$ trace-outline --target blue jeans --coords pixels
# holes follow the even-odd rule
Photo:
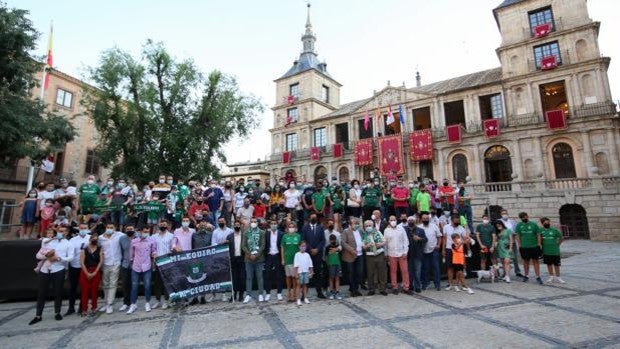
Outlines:
[[[464,216],[467,220],[467,224],[471,234],[473,235],[475,232],[473,225],[473,220],[472,207],[469,205],[460,205],[459,208],[459,214]]]
[[[258,287],[258,294],[262,295],[264,291],[263,273],[264,271],[264,262],[253,262],[245,261],[246,281],[246,295],[253,296],[252,292],[254,276],[256,275]]]
[[[357,256],[354,262],[347,262],[348,278],[349,284],[349,288],[350,292],[358,291],[360,282],[362,281],[363,275],[363,256]]]
[[[136,304],[138,296],[138,290],[140,279],[142,279],[144,286],[144,293],[146,302],[149,302],[151,297],[151,280],[152,272],[149,268],[149,270],[142,272],[137,272],[132,269],[131,282],[131,304]]]
[[[422,258],[409,257],[408,260],[408,267],[409,277],[410,283],[414,286],[409,288],[417,290],[422,289],[421,282],[421,273],[423,260],[423,256]]]
[[[439,250],[435,250],[430,253],[424,253],[423,258],[422,264],[421,277],[422,288],[426,288],[429,284],[428,275],[429,270],[432,269],[434,277],[434,283],[436,288],[440,288],[440,265]]]

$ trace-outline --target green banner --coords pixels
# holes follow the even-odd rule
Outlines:
[[[162,204],[152,204],[145,203],[141,204],[134,204],[132,207],[135,212],[163,212],[165,208],[166,207]]]

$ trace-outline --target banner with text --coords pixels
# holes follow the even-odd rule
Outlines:
[[[162,256],[156,258],[156,264],[160,272],[162,279],[171,301],[191,298],[208,293],[219,292],[224,292],[232,290],[232,283],[229,250],[228,244],[223,244],[200,249],[169,254]]]

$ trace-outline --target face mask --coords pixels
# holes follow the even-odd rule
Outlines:
[[[403,223],[407,223],[407,219],[405,218],[403,219],[401,219],[400,222]]]
[[[289,186],[289,188],[293,189],[294,187],[295,189],[295,184],[291,183]]]
[[[543,227],[547,229],[550,228],[550,224],[543,224]]]
[[[135,233],[135,231],[133,230],[128,230],[127,229],[126,234],[128,237],[132,237]]]
[[[108,186],[112,186],[113,184],[113,182],[112,181],[108,181],[107,184]]]
[[[483,220],[482,219],[483,224],[488,224],[489,222],[489,220],[487,219]]]
[[[159,229],[160,231],[164,231],[168,228],[165,226],[159,226]]]
[[[306,248],[308,248],[304,245],[303,245],[301,246],[300,247],[300,252],[306,252]]]
[[[256,225],[258,224],[254,222],[250,224],[250,226],[252,229],[256,229],[258,225]]]
[[[29,197],[32,198],[36,197],[36,194],[35,193],[31,193],[30,192]]]
[[[444,212],[444,214],[447,218],[450,214],[450,212]]]
[[[199,214],[196,214],[195,216],[196,220],[201,220],[203,219],[203,215]]]
[[[117,186],[120,190],[121,189],[125,188],[126,184],[124,183],[118,183]]]
[[[141,238],[144,239],[148,238],[150,236],[148,232],[145,233],[144,231],[142,234],[141,232]]]
[[[448,182],[443,182],[443,186],[448,186]]]
[[[376,216],[375,215],[371,215],[371,220],[375,220],[376,218]]]
[[[251,190],[247,192],[249,193],[248,194],[252,195],[253,193],[253,191]]]
[[[354,187],[355,189],[359,189],[359,184],[355,184]]]
[[[244,203],[244,207],[247,208],[251,205],[248,203]]]
[[[373,227],[366,227],[365,230],[368,234],[369,233],[373,232]]]
[[[189,227],[190,223],[186,221],[184,221],[183,223],[182,221],[182,226],[185,228]]]
[[[165,180],[161,179],[159,181],[160,184],[164,184]]]
[[[170,185],[174,184],[173,183],[173,180],[169,180],[166,182]]]
[[[106,229],[105,232],[106,235],[112,235],[114,231],[112,230],[114,229]]]
[[[528,218],[524,218],[526,219],[522,219],[523,224],[524,223],[527,223],[529,221]]]
[[[59,240],[61,240],[64,236],[64,234],[60,232],[57,232],[56,234],[56,238]]]
[[[270,227],[272,231],[276,231],[277,229],[277,225],[273,224],[271,225],[270,226]]]
[[[502,219],[507,220],[508,219],[508,215],[502,215]]]
[[[279,184],[281,187],[285,185],[285,183],[283,182],[279,182]]]
[[[317,222],[317,218],[314,218],[314,217],[310,219],[310,221],[312,224],[316,224]]]
[[[80,236],[85,237],[87,234],[88,236],[89,230],[85,229],[86,230],[80,230],[79,233]]]
[[[197,202],[196,200],[197,204],[201,205],[203,202],[202,200],[197,200]]]
[[[415,225],[415,223],[413,222],[409,222],[407,223],[408,227],[414,227]]]
[[[392,228],[396,227],[397,223],[396,221],[390,221],[390,223],[389,223],[391,227],[394,227]]]
[[[52,203],[48,202],[44,205],[46,205],[46,207],[51,207],[52,205]]]
[[[90,244],[94,246],[96,246],[98,244],[97,240],[90,240]]]
[[[409,188],[414,188],[414,186],[411,182],[409,185]]]
[[[360,225],[358,224],[354,224],[353,227],[354,230],[359,230],[360,229]]]
[[[328,225],[328,229],[331,230],[335,229],[334,228],[334,225]]]
[[[219,223],[218,225],[220,229],[223,229],[225,227],[225,223]]]
[[[422,221],[423,225],[428,225],[429,223],[429,221],[428,220],[424,220]]]
[[[240,232],[241,227],[240,226],[236,226],[235,225],[234,230],[238,232],[239,230]]]
[[[395,183],[394,182],[390,182],[390,186],[393,186],[391,187],[395,186]],[[400,186],[402,186],[401,184]]]

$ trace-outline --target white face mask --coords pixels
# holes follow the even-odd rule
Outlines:
[[[166,180],[160,179],[159,182],[161,184],[163,184],[165,181]]]
[[[508,215],[502,215],[502,219],[507,220],[508,219]]]
[[[186,228],[189,227],[190,223],[185,221],[186,222],[182,222],[182,226]]]
[[[88,181],[87,179],[87,184],[94,184],[94,180],[90,179]]]
[[[257,223],[253,222],[250,224],[251,229],[252,228],[253,229],[257,228]]]
[[[489,220],[488,219],[484,219],[483,221],[482,219],[483,224],[488,224],[489,222]]]
[[[397,223],[396,221],[390,221],[390,226],[394,228],[395,226],[396,228]]]
[[[296,231],[296,228],[288,228],[288,232],[293,233],[297,232]]]
[[[295,189],[295,184],[293,183],[292,182],[289,186],[289,188],[293,189],[294,187]]]
[[[359,189],[359,184],[355,184],[354,187],[355,189]]]
[[[376,218],[376,216],[375,215],[371,215],[371,220],[375,220]]]

